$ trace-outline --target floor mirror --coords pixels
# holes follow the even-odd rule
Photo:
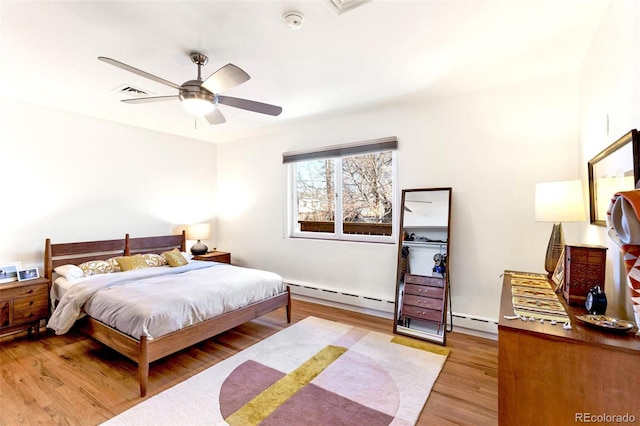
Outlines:
[[[446,345],[446,327],[449,278],[448,272],[452,188],[423,188],[402,190],[401,214],[399,240],[394,326],[394,333]]]

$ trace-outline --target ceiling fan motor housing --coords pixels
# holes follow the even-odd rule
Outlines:
[[[217,97],[212,93],[206,89],[201,86],[202,82],[198,80],[189,80],[182,85],[179,91],[179,98],[182,102],[187,99],[195,99],[204,100],[212,103],[217,106]]]

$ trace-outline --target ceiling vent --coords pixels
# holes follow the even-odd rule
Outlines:
[[[345,13],[354,9],[359,6],[363,5],[372,0],[325,0],[325,2],[333,11],[339,15]]]
[[[118,93],[127,95],[131,97],[137,97],[151,95],[155,93],[127,84],[123,84],[112,90]]]

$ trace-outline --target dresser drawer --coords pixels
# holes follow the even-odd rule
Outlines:
[[[436,310],[419,307],[403,305],[402,316],[412,318],[430,321],[440,323],[442,323],[443,317],[443,310]]]
[[[415,295],[405,294],[403,301],[403,305],[408,306],[420,307],[437,310],[442,310],[443,304],[443,300],[434,298],[417,296]]]
[[[444,287],[441,288],[437,287],[433,287],[411,284],[405,284],[404,289],[405,295],[412,295],[429,297],[439,299],[443,299],[444,295]]]
[[[427,286],[444,288],[445,284],[444,278],[427,276],[418,275],[410,274],[405,274],[405,284],[409,283],[412,284],[426,285]]]

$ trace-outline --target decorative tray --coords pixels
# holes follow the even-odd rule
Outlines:
[[[634,323],[603,315],[579,315],[575,318],[591,326],[599,329],[605,331],[619,333],[626,333],[634,328]]]

